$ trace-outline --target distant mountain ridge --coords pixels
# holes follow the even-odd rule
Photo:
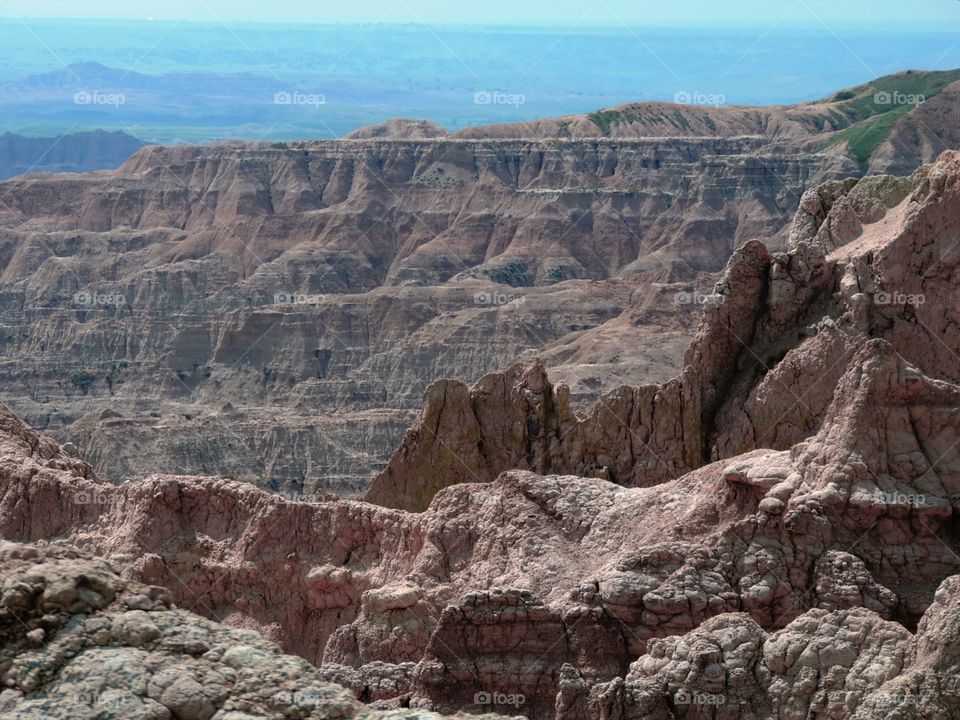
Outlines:
[[[32,137],[8,133],[0,134],[0,180],[31,172],[83,172],[116,168],[135,152],[144,147],[144,143],[131,135],[121,132],[108,132],[98,130],[70,134],[59,137]]]
[[[944,150],[960,146],[960,69],[945,71],[904,71],[836,92],[824,100],[796,105],[748,106],[725,106],[722,97],[695,93],[678,93],[679,103],[648,102],[626,104],[585,114],[528,122],[468,128],[453,134],[453,138],[478,139],[519,137],[568,140],[603,137],[629,139],[645,137],[729,137],[756,135],[792,145],[798,150],[813,151],[835,148],[853,157],[864,171],[904,174],[935,158]]]

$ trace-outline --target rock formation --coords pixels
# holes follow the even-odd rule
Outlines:
[[[474,698],[523,698],[522,713],[532,718],[553,717],[554,708],[592,708],[566,717],[611,717],[594,708],[615,703],[666,710],[678,692],[697,698],[724,688],[724,701],[749,702],[755,715],[796,684],[789,710],[827,700],[806,678],[822,670],[826,689],[839,677],[827,649],[858,677],[848,707],[908,666],[910,635],[944,578],[960,570],[950,530],[953,486],[948,463],[938,465],[938,487],[921,464],[904,465],[912,438],[929,448],[954,431],[950,416],[935,408],[957,406],[959,389],[918,375],[883,340],[872,340],[855,357],[819,434],[789,451],[762,450],[710,465],[657,487],[629,489],[596,479],[508,472],[492,483],[455,485],[440,492],[426,513],[415,515],[352,502],[290,503],[240,483],[198,478],[159,478],[118,487],[98,482],[85,467],[7,417],[0,533],[25,542],[57,537],[109,558],[129,575],[167,588],[177,603],[240,627],[257,628],[360,693],[444,711],[477,707]],[[715,675],[759,658],[757,646],[741,660],[703,655],[705,677],[678,677],[688,647],[700,648],[714,631],[753,638],[772,674],[723,683]],[[887,633],[895,642],[845,648],[835,637],[838,624],[853,638]],[[811,637],[820,637],[822,666],[793,663]],[[932,419],[916,436],[896,431],[910,411]],[[635,702],[621,686],[662,671]],[[660,667],[676,652],[677,670]]]
[[[586,114],[508,124],[467,128],[452,135],[461,138],[550,138],[560,142],[607,137],[625,140],[640,137],[731,137],[760,135],[773,140],[781,151],[788,147],[839,152],[853,157],[865,171],[908,174],[919,165],[933,161],[942,150],[957,147],[958,98],[960,94],[960,70],[933,72],[907,70],[840,91],[819,101],[797,105],[756,107],[726,106],[717,96],[714,103],[707,94],[678,93],[677,104],[658,102],[631,103]]]
[[[134,137],[123,132],[92,131],[71,133],[56,137],[31,137],[9,133],[0,134],[0,179],[5,179],[25,173],[68,172],[78,173],[117,168],[135,152],[142,148],[144,144]]]
[[[576,412],[569,391],[535,363],[485,377],[472,388],[446,380],[429,388],[423,413],[368,494],[381,505],[323,496],[317,503],[285,499],[244,482],[215,476],[156,475],[118,485],[105,482],[77,452],[30,429],[8,410],[0,411],[0,537],[26,546],[0,551],[6,574],[38,577],[35,591],[4,583],[4,603],[14,609],[33,597],[39,622],[17,630],[0,671],[14,684],[0,698],[17,711],[60,691],[70,674],[45,675],[29,643],[82,640],[86,621],[46,618],[46,586],[54,584],[80,613],[121,582],[100,563],[110,562],[134,593],[156,603],[167,592],[180,624],[205,628],[223,654],[162,660],[184,670],[145,681],[138,703],[188,702],[204,711],[219,703],[247,702],[254,718],[267,697],[224,669],[235,642],[259,648],[257,673],[276,678],[286,670],[350,688],[355,697],[415,712],[496,712],[543,720],[626,720],[630,718],[955,718],[960,664],[957,625],[960,549],[956,518],[960,490],[960,335],[956,331],[960,289],[960,152],[948,152],[908,178],[836,179],[802,193],[796,215],[782,235],[786,251],[755,241],[742,243],[703,306],[703,319],[678,376],[659,385],[626,386],[604,395],[590,414]],[[248,632],[255,631],[319,668],[280,656]],[[348,696],[326,687],[327,697],[343,698],[345,714],[361,712]],[[246,633],[186,619],[191,610]],[[137,616],[136,627],[161,627],[163,622]],[[120,598],[125,611],[151,612]],[[194,685],[167,693],[183,677]],[[142,206],[160,213],[164,198]]]
[[[166,590],[123,581],[108,563],[73,550],[2,543],[0,547],[0,569],[3,579],[0,601],[0,675],[5,689],[0,694],[0,715],[7,720],[120,718],[142,720],[250,720],[254,718],[330,718],[384,720],[404,718],[441,719],[434,712],[378,711],[359,703],[354,695],[300,658],[282,655],[278,648],[254,632],[225,627],[173,606]]]
[[[774,253],[786,249],[790,218],[805,192],[825,181],[859,177],[866,170],[907,174],[956,142],[958,72],[904,72],[798,106],[758,108],[643,103],[535,123],[470,129],[450,135],[424,121],[396,120],[362,130],[338,142],[246,143],[144,148],[116,171],[79,176],[26,176],[0,184],[0,399],[31,424],[78,448],[111,483],[144,477],[159,468],[176,473],[226,475],[288,493],[361,495],[389,460],[429,384],[444,377],[473,382],[492,372],[540,359],[552,378],[569,384],[573,410],[589,407],[615,387],[663,382],[681,371],[700,303],[735,248],[761,237]],[[582,462],[576,472],[623,474],[622,459],[601,457]],[[116,79],[115,71],[93,64],[61,72]]]
[[[570,380],[574,404],[591,404],[602,389],[628,382],[664,380],[674,374],[690,338],[697,305],[675,301],[678,292],[703,294],[738,243],[782,231],[806,187],[859,172],[849,160],[833,155],[764,154],[765,138],[699,138],[557,144],[545,141],[378,140],[143,149],[114,173],[19,178],[0,185],[0,338],[2,399],[33,425],[76,445],[112,483],[145,476],[159,467],[186,474],[222,473],[289,493],[335,491],[345,496],[363,492],[402,437],[428,384],[441,377],[477,378],[539,353]],[[624,353],[627,339],[646,348],[643,354]]]
[[[714,292],[705,298],[703,321],[678,378],[658,386],[622,387],[603,396],[587,417],[571,410],[564,385],[551,386],[541,367],[516,367],[505,374],[489,375],[468,391],[463,384],[445,380],[428,389],[422,415],[366,496],[372,502],[421,511],[438,488],[457,482],[485,481],[510,468],[603,477],[625,486],[651,486],[711,462],[766,447],[786,451],[820,429],[840,379],[860,347],[872,338],[882,338],[904,359],[932,378],[957,382],[956,359],[960,342],[950,328],[958,298],[955,274],[959,198],[957,154],[946,153],[937,164],[922,169],[910,180],[885,176],[831,183],[805,193],[790,229],[791,252],[771,254],[762,243],[747,243],[735,253]]]

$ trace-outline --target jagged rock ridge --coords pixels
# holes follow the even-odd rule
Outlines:
[[[486,481],[511,468],[604,477],[626,486],[651,486],[711,462],[766,447],[785,451],[820,428],[838,382],[858,348],[870,338],[885,338],[901,356],[932,377],[957,382],[955,353],[960,351],[960,341],[951,331],[956,295],[954,271],[956,198],[955,155],[948,153],[935,165],[918,172],[914,178],[874,177],[827,184],[805,194],[790,229],[790,253],[771,253],[761,242],[747,243],[736,252],[706,305],[699,335],[686,354],[683,373],[666,384],[620,388],[605,395],[587,417],[571,410],[564,385],[552,386],[541,366],[520,367],[484,378],[471,389],[455,381],[443,381],[428,389],[421,418],[368,492],[369,501],[421,511],[438,488],[456,482]]]

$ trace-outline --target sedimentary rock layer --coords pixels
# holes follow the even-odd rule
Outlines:
[[[686,354],[683,373],[663,385],[624,386],[603,396],[588,416],[572,411],[564,385],[552,386],[541,367],[516,367],[507,373],[489,375],[469,390],[462,383],[446,380],[428,389],[421,417],[369,491],[368,500],[390,506],[422,511],[438,488],[457,482],[487,481],[508,468],[604,477],[624,486],[652,486],[711,462],[761,448],[787,450],[820,429],[839,380],[859,347],[872,338],[884,338],[898,354],[930,377],[955,382],[960,339],[952,329],[958,300],[956,269],[960,198],[957,154],[946,152],[939,162],[906,179],[885,176],[829,183],[805,194],[790,229],[790,252],[773,254],[761,242],[747,243],[736,252],[706,304],[698,336]]]
[[[675,372],[690,336],[696,305],[675,302],[678,292],[703,293],[737,244],[782,231],[806,187],[860,171],[844,157],[765,150],[767,137],[555,142],[546,141],[380,140],[145,148],[116,171],[77,176],[27,176],[0,185],[0,395],[20,416],[78,448],[112,482],[146,476],[156,468],[188,474],[219,473],[289,492],[362,493],[399,442],[428,384],[441,377],[475,378],[537,354],[571,382],[575,402],[593,402],[600,391],[627,382],[664,380]],[[625,341],[645,347],[644,353],[624,352]]]

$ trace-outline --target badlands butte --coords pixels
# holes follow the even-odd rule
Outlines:
[[[950,719],[960,715],[960,362],[960,282],[960,152],[948,151],[907,178],[880,176],[828,183],[804,193],[781,253],[752,240],[735,251],[715,289],[678,376],[662,384],[626,387],[604,396],[589,416],[571,417],[566,386],[550,387],[539,364],[486,379],[471,390],[449,383],[434,385],[421,418],[372,490],[400,505],[430,504],[420,513],[351,500],[292,501],[235,479],[160,474],[116,485],[106,482],[71,448],[37,433],[7,410],[0,411],[0,684],[0,716],[17,720],[44,718],[227,720],[354,717],[427,718],[453,712],[517,714],[536,720],[713,718]]]
[[[428,123],[399,121],[359,131],[352,140],[282,144],[246,143],[144,148],[116,170],[77,175],[31,174],[0,183],[0,399],[32,426],[76,447],[102,478],[116,483],[164,472],[225,475],[291,494],[362,495],[415,421],[426,387],[444,377],[471,383],[520,361],[541,360],[552,378],[570,387],[572,407],[582,412],[618,385],[665,381],[680,370],[701,309],[695,300],[708,293],[734,249],[756,238],[781,251],[802,193],[823,182],[879,173],[908,174],[960,142],[960,72],[896,74],[803,106],[759,108],[640,104],[538,123],[475,128],[448,135]]]

